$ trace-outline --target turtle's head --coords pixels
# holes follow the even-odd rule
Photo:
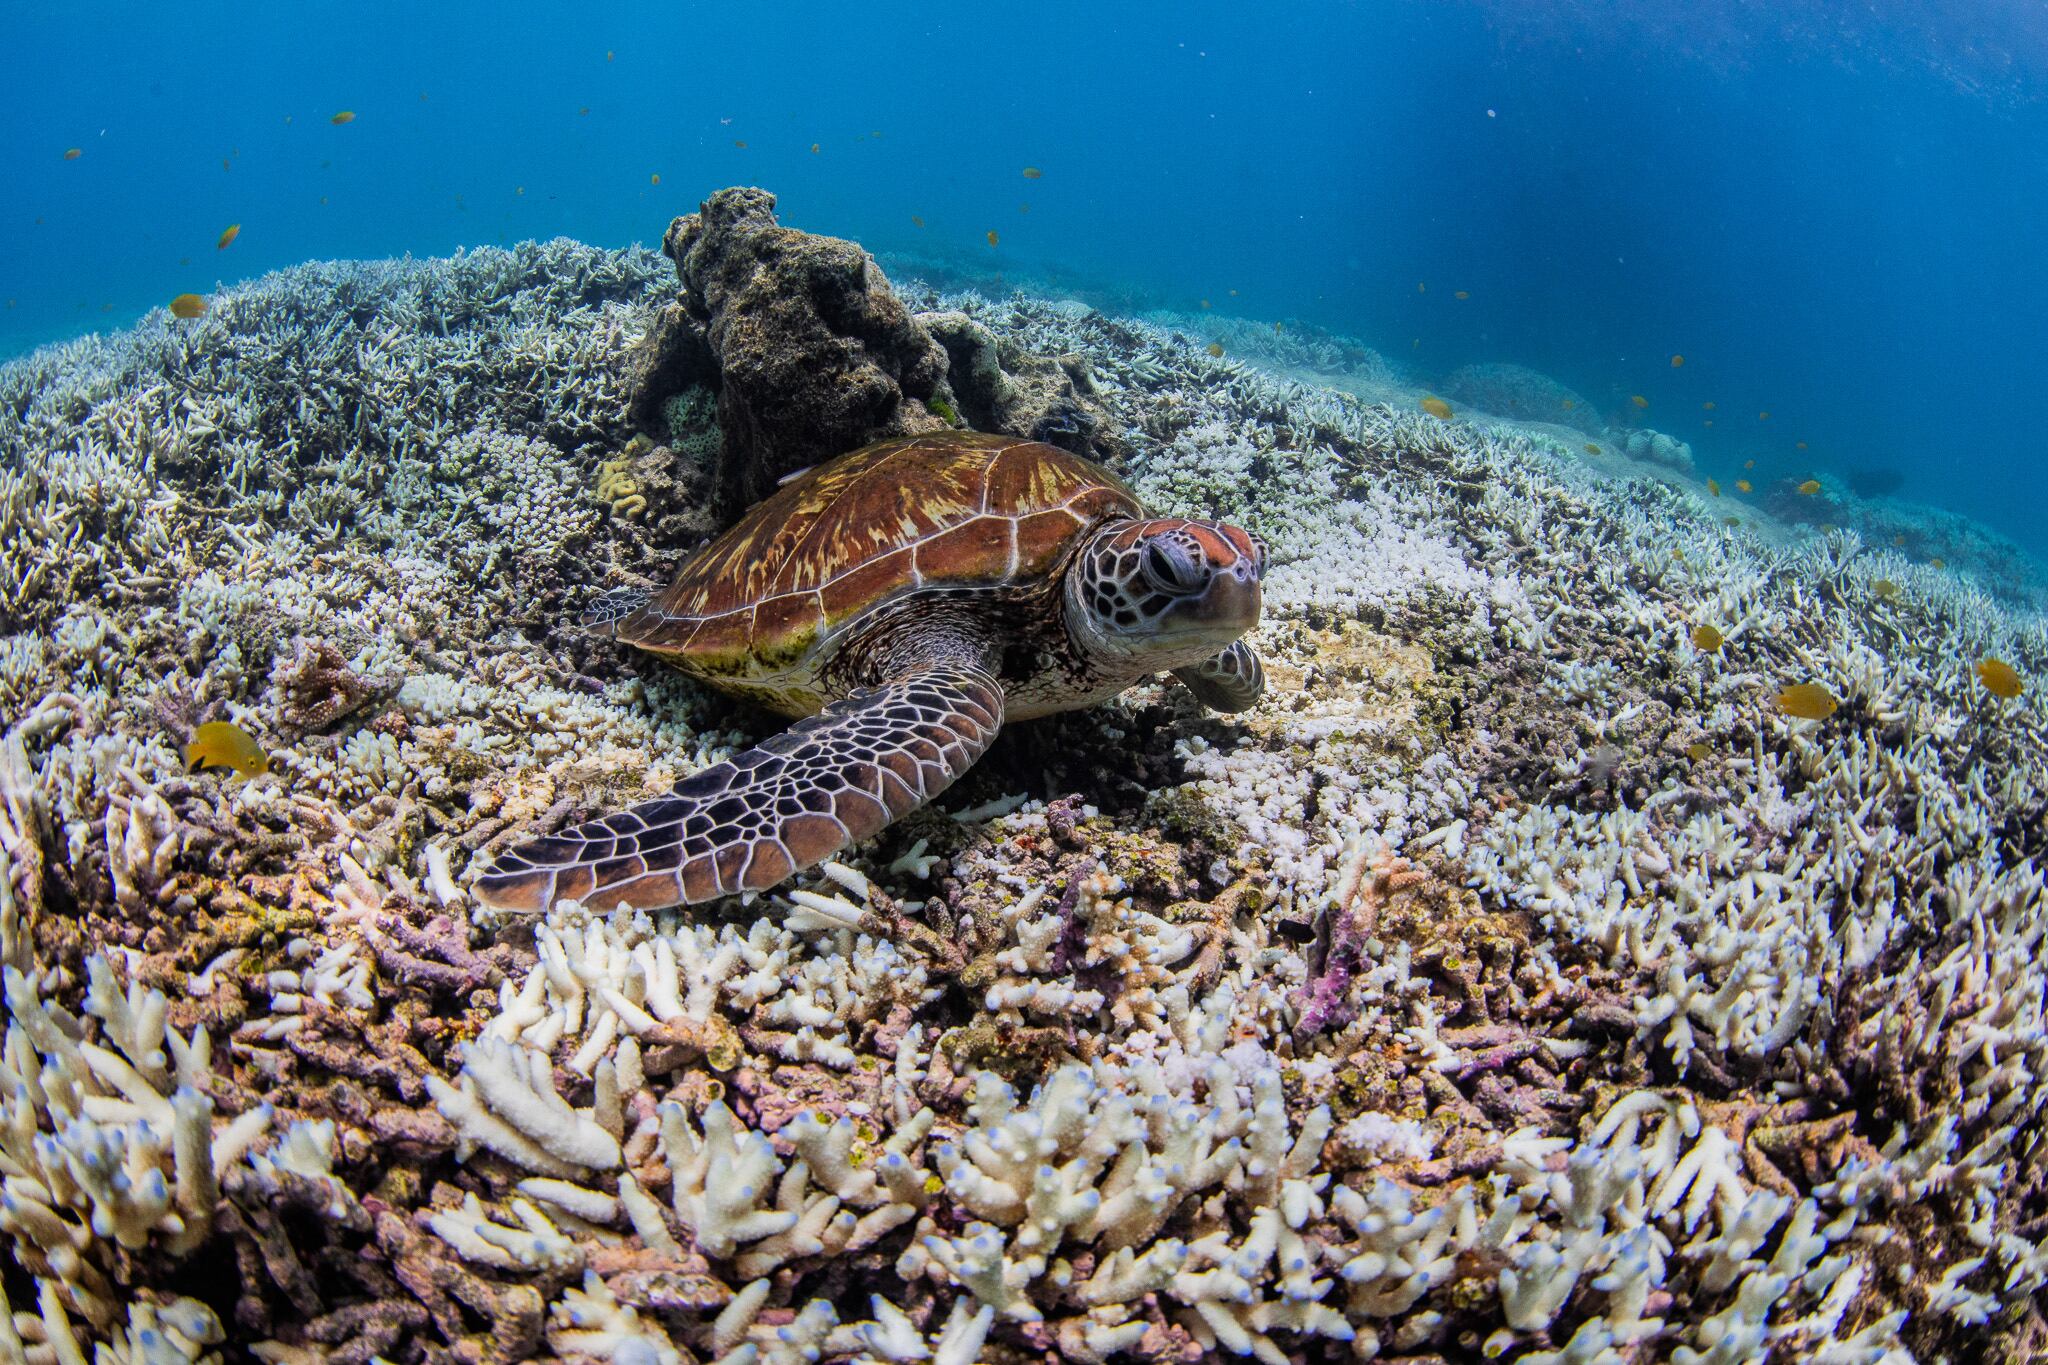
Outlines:
[[[1085,543],[1066,579],[1067,616],[1070,630],[1087,653],[1106,659],[1131,658],[1147,672],[1168,669],[1209,658],[1256,624],[1260,614],[1265,551],[1245,530],[1226,523],[1178,519],[1113,521],[1099,528]]]

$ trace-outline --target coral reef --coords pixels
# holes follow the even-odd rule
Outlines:
[[[1267,703],[1238,717],[1206,716],[1166,685],[1008,732],[954,794],[777,897],[688,914],[487,918],[463,889],[469,866],[507,841],[658,790],[761,733],[764,722],[572,628],[601,592],[655,582],[711,493],[710,392],[671,389],[639,442],[628,406],[668,289],[659,257],[554,242],[445,260],[300,267],[215,295],[205,317],[72,343],[0,368],[0,955],[7,1020],[0,1056],[0,1355],[28,1360],[527,1361],[1511,1360],[1530,1363],[2023,1360],[2048,1350],[2047,958],[2048,634],[2023,568],[1993,587],[1846,528],[1734,527],[1682,478],[1592,465],[1557,432],[1362,400],[1400,381],[1346,344],[1272,331],[1275,360],[1193,330],[1015,292],[999,301],[905,282],[903,299],[976,338],[961,356],[1082,356],[1104,423],[1150,505],[1242,520],[1268,543]],[[199,716],[230,719],[267,744],[269,774],[185,773],[178,745]],[[1841,704],[1825,722],[1786,717],[1770,698],[1793,681],[1823,684]],[[1990,696],[1969,666],[1994,653],[2029,681],[2016,699]],[[624,476],[648,507],[615,517],[592,491]]]
[[[1074,353],[1051,358],[1028,355],[1014,345],[1004,346],[990,329],[962,312],[917,313],[916,320],[945,347],[949,360],[948,385],[966,425],[976,430],[1014,434],[1045,442],[1100,461],[1118,463],[1127,453],[1096,393],[1086,358]],[[944,400],[936,397],[930,406],[944,416]]]

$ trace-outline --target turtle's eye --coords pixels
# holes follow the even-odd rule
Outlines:
[[[1179,544],[1166,540],[1154,540],[1147,544],[1141,561],[1145,575],[1154,588],[1170,593],[1183,594],[1195,592],[1203,586],[1205,576]]]

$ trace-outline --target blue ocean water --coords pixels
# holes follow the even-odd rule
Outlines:
[[[0,28],[13,59],[0,90],[0,354],[126,322],[173,297],[311,258],[441,252],[563,233],[600,244],[655,243],[669,220],[728,183],[774,189],[788,224],[983,269],[1112,289],[1140,303],[1306,321],[1364,339],[1423,377],[1482,360],[1539,368],[1616,411],[1643,394],[1643,421],[1693,442],[1704,471],[1861,477],[1978,518],[2048,557],[2048,469],[2033,422],[2048,355],[2048,8],[2038,3],[1426,3],[1422,2],[1170,5],[616,5],[9,6]]]

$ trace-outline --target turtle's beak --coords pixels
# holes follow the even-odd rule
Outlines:
[[[1262,581],[1265,558],[1263,547],[1241,528],[1225,523],[1192,523],[1191,528],[1200,541],[1211,570],[1208,588],[1192,606],[1188,615],[1211,631],[1228,632],[1231,639],[1256,625],[1262,610]]]

